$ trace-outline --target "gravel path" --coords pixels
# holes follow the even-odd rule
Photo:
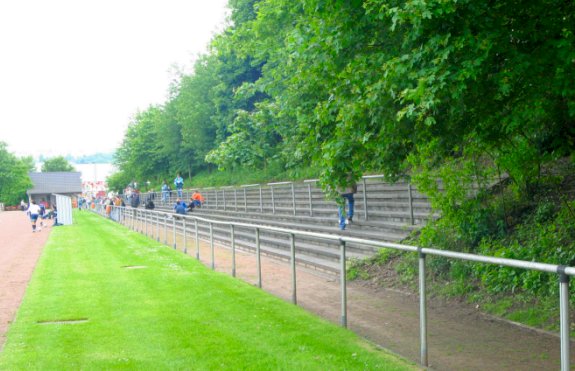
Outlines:
[[[31,225],[29,219],[25,213],[20,211],[10,211],[8,212],[0,212],[0,350],[4,344],[8,327],[12,321],[21,302],[35,266],[50,233],[51,227],[43,228],[41,232],[32,233]],[[53,221],[47,221],[50,226]]]

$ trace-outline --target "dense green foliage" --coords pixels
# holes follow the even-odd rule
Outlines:
[[[17,205],[22,199],[26,200],[26,190],[31,188],[32,184],[28,174],[30,171],[34,171],[34,163],[32,157],[19,158],[7,150],[7,146],[4,142],[0,142],[0,203],[7,205]]]
[[[75,168],[62,156],[57,156],[45,160],[41,168],[41,172],[74,172]]]
[[[575,149],[575,2],[557,0],[480,2],[469,0],[300,0],[230,0],[231,22],[228,28],[214,39],[210,53],[197,61],[192,76],[183,76],[172,88],[170,98],[163,107],[154,107],[133,122],[118,155],[120,171],[131,176],[185,172],[188,176],[214,165],[221,169],[250,169],[312,167],[319,173],[323,187],[330,191],[347,182],[349,178],[376,171],[384,174],[391,180],[406,176],[433,200],[433,207],[441,212],[442,220],[422,234],[421,244],[472,252],[495,252],[514,241],[493,242],[511,230],[509,209],[536,208],[538,190],[550,183],[541,170],[561,158],[573,157]],[[488,195],[492,184],[504,180],[508,186],[505,199],[490,204]],[[537,256],[536,249],[526,248],[522,259],[560,259],[549,252]],[[460,266],[452,267],[442,262],[438,271],[466,276],[470,269]],[[572,256],[563,254],[562,264],[572,264]],[[154,116],[153,123],[147,121],[148,115]]]
[[[444,165],[458,172],[460,168],[474,169],[475,177],[497,172],[507,174],[526,194],[538,180],[540,167],[548,161],[573,153],[575,132],[575,5],[571,2],[557,1],[478,3],[473,1],[369,0],[338,1],[230,0],[231,24],[213,40],[210,52],[196,61],[193,74],[181,76],[171,87],[168,102],[136,115],[115,158],[120,169],[131,177],[162,177],[180,171],[189,177],[213,164],[222,169],[260,169],[276,163],[285,168],[311,165],[321,170],[324,186],[346,183],[348,175],[380,170],[392,178],[423,173],[426,179],[441,177]],[[469,182],[464,176],[456,178]]]
[[[11,324],[6,343],[0,355],[0,369],[7,370],[313,370],[410,370],[414,366],[364,341],[350,331],[322,320],[297,307],[239,280],[211,270],[192,258],[136,233],[127,232],[124,227],[89,212],[74,214],[75,224],[54,229],[44,250],[15,321]]]

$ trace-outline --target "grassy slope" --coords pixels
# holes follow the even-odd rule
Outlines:
[[[92,214],[75,214],[76,225],[54,229],[36,270],[16,319],[9,330],[8,339],[0,356],[0,369],[311,369],[404,369],[413,367],[360,339],[352,333],[315,317],[302,310],[238,280],[209,270],[193,259]],[[57,321],[88,318],[87,322],[72,324],[38,324],[39,321]],[[125,266],[146,266],[141,269],[126,269]]]

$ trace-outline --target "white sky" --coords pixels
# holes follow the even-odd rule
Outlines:
[[[204,53],[211,38],[223,28],[227,13],[226,0],[0,0],[0,141],[7,142],[9,151],[20,155],[78,155],[112,151],[119,146],[131,117],[139,110],[146,110],[150,104],[161,104],[165,102],[169,85],[174,75],[173,65],[184,67],[189,72],[197,55]]]

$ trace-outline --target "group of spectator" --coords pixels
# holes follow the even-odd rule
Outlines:
[[[203,196],[196,190],[193,193],[188,203],[182,200],[183,196],[184,180],[179,172],[173,181],[173,186],[177,193],[177,200],[174,206],[175,213],[184,214],[191,211],[196,207],[200,207],[205,200]],[[133,181],[125,188],[124,193],[125,197],[130,206],[134,207],[138,207],[142,201],[140,198],[140,193],[137,181]],[[173,190],[166,180],[164,180],[161,187],[161,201],[162,205],[166,205],[169,203]],[[143,202],[145,208],[151,210],[155,208],[155,192],[149,192]]]
[[[190,202],[187,204],[180,198],[178,198],[174,207],[175,212],[179,214],[185,214],[189,211],[190,212],[197,207],[201,207],[205,199],[196,189],[190,198]]]
[[[164,204],[168,203],[172,192],[172,189],[165,179],[161,187],[162,199],[162,203]],[[180,199],[183,195],[184,180],[182,177],[180,173],[179,172],[173,182],[175,188],[177,192],[177,195]]]

